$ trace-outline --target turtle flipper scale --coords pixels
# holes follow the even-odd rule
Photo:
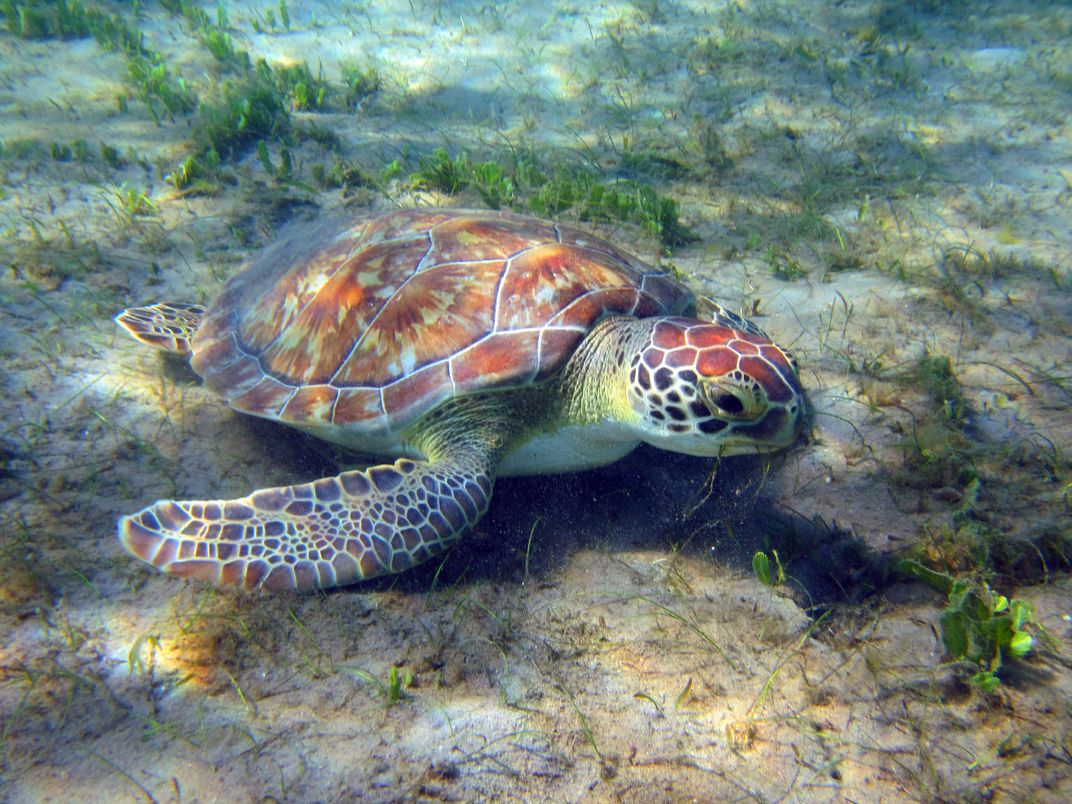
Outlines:
[[[194,304],[164,302],[149,306],[127,308],[115,317],[115,321],[137,340],[158,349],[181,355],[189,354],[191,350],[191,341],[199,326],[205,310],[202,306]]]
[[[479,461],[428,461],[403,460],[308,483],[257,491],[245,498],[226,501],[161,501],[119,521],[119,540],[135,556],[172,575],[276,591],[327,588],[405,570],[447,549],[485,513],[493,486],[491,474]]]

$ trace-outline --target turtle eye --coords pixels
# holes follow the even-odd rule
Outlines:
[[[740,399],[732,394],[723,392],[718,394],[711,399],[711,402],[721,411],[735,417],[741,415],[744,409],[744,406]]]
[[[702,383],[703,396],[715,415],[726,420],[749,420],[758,418],[765,408],[756,389],[722,379],[717,381]]]
[[[798,362],[792,354],[788,351],[782,350],[784,355],[795,374],[799,374],[799,366]]]

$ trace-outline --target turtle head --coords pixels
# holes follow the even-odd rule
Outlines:
[[[652,321],[649,337],[632,359],[628,376],[630,405],[640,418],[643,440],[657,447],[694,455],[711,456],[773,450],[790,445],[801,432],[805,406],[794,359],[747,321],[734,317],[738,326],[681,318],[663,318]]]

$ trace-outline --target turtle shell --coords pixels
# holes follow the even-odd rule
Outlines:
[[[456,394],[523,386],[547,378],[562,367],[591,326],[607,313],[646,316],[689,313],[695,301],[688,290],[668,276],[590,234],[564,226],[502,212],[414,209],[297,227],[230,280],[218,300],[208,310],[192,344],[192,366],[234,409],[304,427],[338,426],[370,434],[397,432]]]

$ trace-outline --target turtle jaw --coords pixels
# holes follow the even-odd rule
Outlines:
[[[803,404],[796,404],[791,408],[779,405],[767,407],[757,419],[738,419],[730,421],[712,416],[693,423],[677,423],[673,432],[662,426],[653,427],[649,421],[643,428],[642,441],[658,448],[700,457],[726,457],[744,454],[769,453],[786,448],[795,442],[803,429]]]

